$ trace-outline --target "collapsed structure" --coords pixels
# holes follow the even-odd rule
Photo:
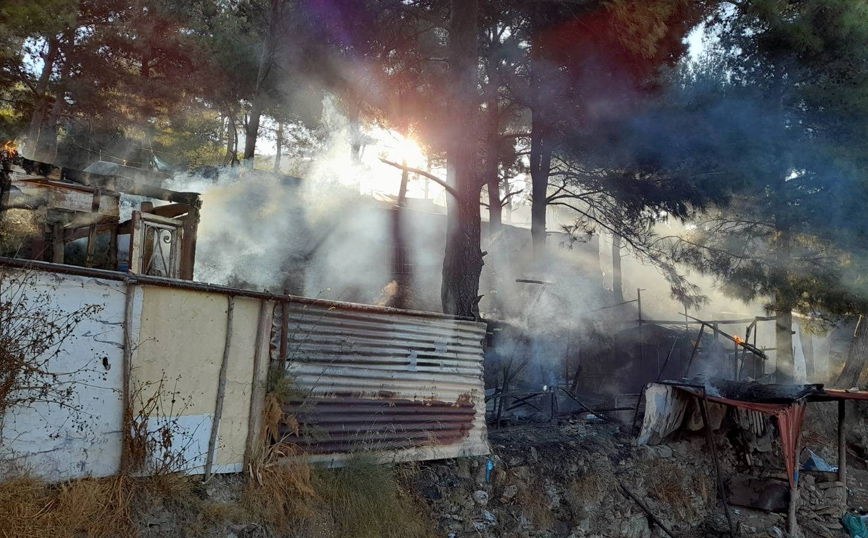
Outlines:
[[[201,202],[198,194],[177,192],[164,188],[167,175],[99,161],[82,172],[26,160],[24,169],[12,166],[12,158],[3,159],[2,210],[23,209],[37,212],[35,235],[27,241],[25,257],[62,264],[66,262],[67,245],[86,238],[84,266],[189,280],[193,278],[197,232]],[[163,203],[155,208],[154,200]]]

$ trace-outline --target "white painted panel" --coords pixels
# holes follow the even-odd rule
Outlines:
[[[166,417],[149,417],[148,422],[148,431],[150,439],[160,440],[162,429],[171,432],[171,446],[167,450],[166,456],[173,459],[176,463],[171,465],[168,471],[184,472],[188,474],[203,474],[205,466],[210,434],[213,423],[213,415],[209,414]],[[159,448],[150,453],[152,468],[160,468],[160,460],[164,455]]]
[[[125,284],[121,282],[35,271],[29,275],[28,293],[48,293],[52,300],[51,307],[67,312],[74,312],[87,305],[100,305],[102,310],[78,326],[73,337],[65,342],[60,353],[51,363],[50,369],[57,373],[78,372],[68,379],[72,391],[69,401],[80,409],[75,411],[44,403],[9,410],[0,430],[0,463],[0,467],[29,469],[31,473],[52,481],[90,475],[99,476],[111,475],[118,470],[121,450],[123,323],[125,302]],[[0,269],[4,275],[22,274],[15,269]]]

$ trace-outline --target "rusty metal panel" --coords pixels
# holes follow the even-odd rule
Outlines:
[[[285,442],[295,445],[314,459],[339,464],[351,454],[362,451],[372,453],[384,461],[421,460],[487,454],[482,358],[485,324],[453,319],[436,314],[428,316],[390,309],[358,311],[333,304],[307,304],[288,302],[287,307],[286,367],[293,382],[296,395],[283,409],[299,423],[299,432],[287,427],[281,432]],[[280,361],[281,305],[275,308],[272,345],[273,358]]]

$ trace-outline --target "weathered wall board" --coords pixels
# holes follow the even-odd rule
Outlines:
[[[154,396],[160,399],[158,410],[148,417],[148,432],[169,424],[173,429],[173,450],[180,450],[186,473],[203,473],[210,461],[213,472],[239,472],[261,436],[261,419],[268,369],[276,364],[268,358],[272,327],[282,327],[282,322],[272,323],[273,314],[288,304],[288,374],[302,395],[287,404],[287,410],[305,423],[305,434],[316,429],[317,437],[304,436],[287,440],[305,448],[313,459],[339,465],[350,454],[364,449],[389,462],[487,454],[482,375],[482,343],[485,325],[437,315],[236,290],[187,282],[35,262],[23,270],[15,260],[0,260],[0,278],[28,274],[25,295],[51,297],[52,307],[71,312],[91,303],[102,307],[96,315],[83,321],[52,364],[60,371],[82,371],[70,386],[86,420],[77,422],[66,410],[43,404],[11,410],[0,423],[0,469],[27,469],[49,480],[116,474],[121,465],[124,397],[130,398],[133,417]],[[232,323],[227,322],[230,296],[233,304]],[[129,362],[125,362],[124,341],[129,344]]]

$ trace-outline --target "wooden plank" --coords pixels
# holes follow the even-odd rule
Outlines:
[[[128,267],[129,272],[140,274],[142,271],[143,256],[142,237],[143,229],[140,212],[134,211],[132,215],[130,235],[129,260]]]
[[[180,262],[180,267],[179,274],[181,279],[188,280],[192,280],[194,275],[195,262],[198,228],[200,217],[198,208],[190,206],[186,206],[190,209],[187,215],[183,220],[183,235],[181,243]]]
[[[103,217],[116,217],[120,216],[119,205],[119,198],[114,196],[104,194],[98,189],[90,192],[81,190],[47,185],[34,182],[26,182],[16,181],[13,185],[20,190],[22,195],[32,198],[37,205],[45,205],[50,209],[67,211],[75,213],[89,213],[94,212]],[[97,192],[99,203],[97,211],[93,211],[94,201]]]
[[[53,226],[53,252],[52,263],[64,264],[65,233],[62,224],[56,223]]]
[[[153,207],[150,213],[167,218],[176,218],[188,213],[192,210],[190,205],[179,203],[175,203],[175,204]]]

